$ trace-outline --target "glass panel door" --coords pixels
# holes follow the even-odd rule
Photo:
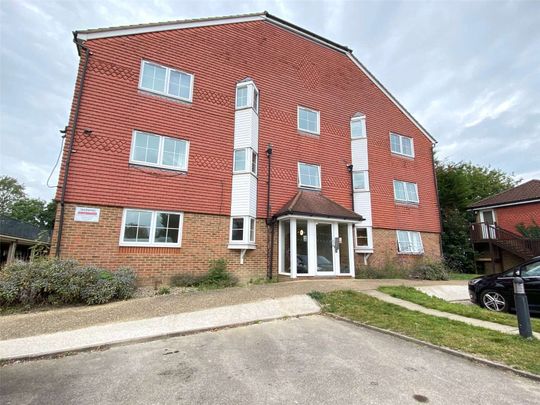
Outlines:
[[[280,246],[282,250],[281,254],[282,262],[282,266],[283,272],[289,274],[291,270],[290,259],[290,253],[291,255],[290,246],[290,220],[286,220],[281,222],[281,228],[282,232],[280,236],[281,240],[280,241]]]
[[[332,224],[326,223],[316,223],[316,231],[317,273],[334,273],[334,260],[333,241]]]
[[[339,246],[339,256],[340,274],[346,274],[350,273],[349,252],[349,243],[350,243],[349,239],[348,224],[339,223],[338,226],[338,234],[340,243]]]
[[[302,220],[298,219],[296,222],[296,241],[297,263],[297,274],[308,274],[308,224],[307,220]]]

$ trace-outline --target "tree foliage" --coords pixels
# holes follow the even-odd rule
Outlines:
[[[475,165],[469,162],[442,162],[436,161],[436,171],[443,229],[442,239],[444,255],[448,265],[456,271],[471,272],[475,271],[474,251],[469,239],[469,225],[473,220],[473,214],[466,209],[470,204],[515,186],[519,182],[511,176],[500,170]]]
[[[8,176],[2,176],[0,179],[0,214],[47,229],[52,229],[53,227],[56,210],[56,201],[47,202],[41,199],[33,198],[28,197],[25,191],[24,185],[20,184],[16,179]]]
[[[532,218],[532,223],[528,226],[524,223],[519,223],[516,227],[516,228],[524,237],[532,239],[540,240],[540,227],[537,222],[533,219]]]

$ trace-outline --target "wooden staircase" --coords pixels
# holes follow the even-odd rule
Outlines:
[[[523,259],[528,260],[540,255],[540,240],[531,239],[521,236],[502,228],[495,224],[481,223],[475,223],[471,225],[471,241],[474,243],[490,243],[503,249]]]

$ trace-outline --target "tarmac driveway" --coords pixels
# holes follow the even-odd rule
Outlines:
[[[199,334],[115,348],[101,352],[83,353],[68,357],[8,365],[0,368],[0,404],[46,404],[50,403],[105,404],[121,403],[140,404],[160,403],[295,404],[331,403],[336,404],[412,404],[423,402],[438,404],[494,403],[501,404],[540,404],[540,385],[536,382],[390,336],[322,316],[309,316]]]

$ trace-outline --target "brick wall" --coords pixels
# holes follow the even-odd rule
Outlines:
[[[500,207],[495,209],[496,220],[498,225],[511,232],[517,233],[516,224],[523,223],[528,226],[533,224],[534,219],[539,226],[540,224],[540,203],[529,203],[531,204],[526,204],[504,207]]]
[[[66,209],[64,231],[61,250],[62,258],[73,258],[85,264],[91,264],[113,270],[123,266],[131,267],[137,272],[139,285],[167,284],[171,276],[182,273],[203,274],[208,270],[209,260],[223,258],[229,262],[228,269],[245,282],[252,278],[266,277],[266,258],[267,229],[264,220],[257,220],[256,233],[257,250],[246,252],[243,265],[239,263],[240,251],[227,248],[229,237],[229,224],[230,218],[226,216],[184,213],[182,243],[180,248],[134,247],[119,247],[120,232],[123,208],[101,206],[100,219],[98,223],[78,222],[74,221],[75,205],[67,204]],[[51,256],[55,254],[56,234],[53,235]],[[277,260],[273,261],[277,269]]]
[[[380,229],[373,229],[374,253],[369,256],[368,265],[376,267],[382,266],[386,263],[390,262],[403,267],[409,267],[420,261],[429,260],[437,261],[441,259],[440,242],[440,235],[436,233],[421,232],[421,236],[424,248],[424,254],[420,255],[406,254],[398,254],[396,230]],[[356,254],[355,257],[357,267],[364,266],[364,260],[362,254]]]

